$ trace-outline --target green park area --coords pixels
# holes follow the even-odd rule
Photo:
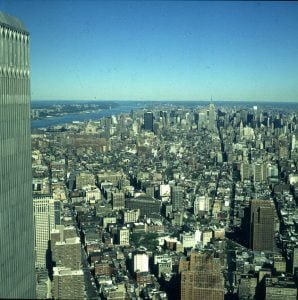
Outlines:
[[[158,245],[158,239],[157,241],[158,234],[156,233],[132,233],[130,237],[130,240],[131,244],[138,248],[138,247],[142,246],[146,248],[148,249],[146,250],[153,251]]]

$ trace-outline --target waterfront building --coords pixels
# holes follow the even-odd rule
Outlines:
[[[30,299],[35,298],[35,272],[34,237],[31,166],[30,90],[29,40],[29,33],[21,21],[16,18],[0,12],[0,167],[0,232],[1,236],[0,245],[0,280],[1,284],[0,293],[0,298],[25,298]]]

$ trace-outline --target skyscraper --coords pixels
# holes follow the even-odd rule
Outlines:
[[[190,260],[187,265],[185,269],[181,272],[181,300],[194,300],[198,299],[211,300],[224,300],[224,279],[221,272],[221,268],[219,262],[214,259],[211,255],[204,253],[192,253],[190,256]]]
[[[182,187],[178,186],[172,186],[171,189],[171,198],[173,210],[178,210],[183,211],[183,205],[184,189]]]
[[[32,187],[31,170],[31,146],[30,123],[30,81],[29,58],[29,33],[20,20],[0,12],[0,167],[0,252],[0,298],[35,298],[35,272],[33,210],[31,187]]]
[[[215,107],[213,103],[211,103],[209,107],[209,130],[213,131],[213,129],[214,131],[216,127],[215,124],[216,117],[215,114]]]
[[[48,243],[50,239],[50,233],[53,228],[60,224],[60,201],[48,196],[44,196],[33,199],[34,215],[35,239],[36,263],[35,262],[36,267],[40,268],[44,268],[47,266],[46,262],[46,255],[48,248]]]
[[[153,132],[153,113],[149,111],[144,113],[144,128],[145,130]]]
[[[207,120],[207,116],[206,111],[201,111],[199,112],[198,123],[198,128],[199,130],[206,126]]]
[[[254,250],[261,251],[272,251],[274,246],[274,203],[270,200],[252,200],[250,204],[250,248]]]

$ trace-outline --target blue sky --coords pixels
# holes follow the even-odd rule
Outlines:
[[[209,100],[212,96],[214,100],[241,100],[298,101],[298,2],[251,2],[147,1],[94,1],[1,0],[0,10],[19,17],[29,29],[31,36],[31,87],[33,100],[55,99],[152,100]]]

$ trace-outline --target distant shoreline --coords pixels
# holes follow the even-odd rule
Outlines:
[[[77,102],[90,103],[108,103],[129,102],[142,102],[146,103],[151,102],[204,102],[209,103],[211,102],[210,98],[209,100],[155,100],[120,100],[97,100],[87,99],[83,100],[77,99],[66,99],[62,100],[56,99],[48,100],[46,99],[42,100],[38,100],[34,99],[36,100],[31,100],[31,103],[35,103],[40,102],[44,103],[47,102],[68,102],[66,103],[74,102],[79,103]],[[227,103],[231,102],[236,103],[297,103],[298,105],[298,99],[296,100],[212,100],[212,102],[217,103]]]
[[[105,104],[114,103],[115,107],[110,107],[97,112],[92,112],[88,113],[84,112],[69,113],[62,116],[56,116],[43,119],[31,120],[31,128],[46,128],[52,126],[61,125],[78,121],[98,120],[104,117],[124,113],[128,113],[132,110],[148,109],[152,109],[156,108],[158,104],[163,105],[167,105],[170,107],[194,109],[198,109],[200,106],[205,107],[209,105],[211,101],[154,101],[156,102],[148,101],[118,101],[120,102],[112,101],[110,102],[106,101]],[[218,107],[226,107],[253,108],[253,106],[257,106],[258,108],[285,111],[291,110],[292,112],[298,111],[298,102],[265,102],[223,101],[212,101]],[[58,102],[54,100],[45,102],[41,100],[42,101],[35,102],[35,106],[31,105],[33,110],[40,105],[44,108],[50,107],[52,105]],[[67,100],[62,100],[57,103],[67,105],[74,100],[65,101]],[[86,104],[85,100],[80,101],[76,101],[76,104]]]

